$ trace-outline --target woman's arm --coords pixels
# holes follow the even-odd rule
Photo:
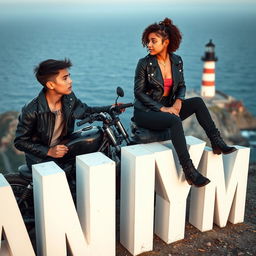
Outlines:
[[[164,106],[160,103],[153,100],[150,96],[145,93],[146,89],[147,75],[146,67],[146,63],[144,59],[140,59],[137,65],[135,73],[134,84],[134,94],[136,99],[137,99],[147,107],[155,111],[160,111],[160,108]]]

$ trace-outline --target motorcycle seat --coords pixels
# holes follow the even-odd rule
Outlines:
[[[26,164],[22,164],[24,165],[19,166],[18,170],[20,174],[24,179],[28,180],[32,180],[32,173]]]
[[[148,143],[157,142],[161,141],[170,140],[171,138],[171,134],[170,129],[158,130],[152,130],[144,128],[139,126],[132,120],[131,121],[131,139],[138,144],[143,143],[141,144]]]

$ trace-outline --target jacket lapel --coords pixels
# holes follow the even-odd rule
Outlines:
[[[157,80],[158,83],[162,85],[163,88],[164,83],[161,71],[159,66],[157,60],[156,56],[148,55],[149,57],[148,65],[149,69],[148,71],[150,76],[153,80]],[[153,73],[153,77],[152,75]]]
[[[175,90],[177,88],[180,74],[179,65],[179,61],[177,57],[175,55],[171,54],[170,57],[172,65],[172,72],[173,86],[173,90]]]

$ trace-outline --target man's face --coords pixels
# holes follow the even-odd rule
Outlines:
[[[68,69],[61,69],[63,70],[59,70],[58,76],[57,74],[54,79],[51,83],[52,87],[53,87],[52,89],[58,94],[63,95],[67,95],[71,93],[72,91],[72,81]]]

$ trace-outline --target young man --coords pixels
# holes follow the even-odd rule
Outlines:
[[[49,59],[40,63],[34,70],[36,78],[44,87],[37,97],[23,107],[20,115],[16,133],[16,137],[14,141],[15,147],[21,151],[25,152],[26,161],[29,168],[34,164],[49,161],[55,161],[56,163],[61,165],[61,160],[68,151],[68,148],[60,143],[63,137],[66,137],[74,131],[75,120],[84,118],[91,113],[108,111],[111,106],[99,107],[90,107],[80,101],[72,91],[72,82],[68,68],[69,69],[72,65],[70,60],[57,60]]]

